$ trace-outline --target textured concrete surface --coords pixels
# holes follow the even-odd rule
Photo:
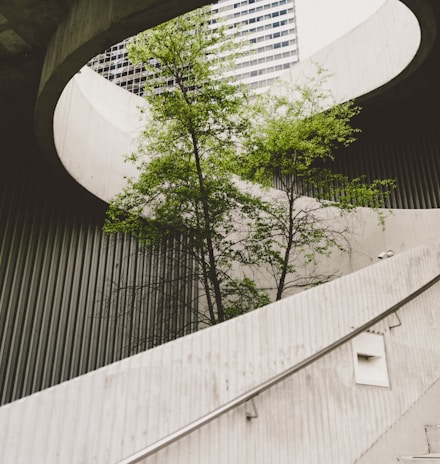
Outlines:
[[[345,101],[360,97],[366,99],[368,95],[378,91],[383,92],[385,88],[391,88],[401,81],[403,72],[413,72],[421,49],[421,33],[419,23],[413,12],[400,2],[395,0],[388,0],[370,17],[354,29],[305,60],[300,62],[284,74],[281,79],[286,82],[299,83],[316,73],[316,66],[320,65],[326,70],[329,76],[326,86],[331,89],[334,100],[338,102]]]
[[[184,337],[0,408],[0,461],[7,463],[114,463],[188,424],[300,362],[381,313],[439,274],[440,265],[440,242],[436,241],[382,262],[229,321]],[[440,379],[438,331],[440,287],[439,283],[399,310],[401,324],[397,326],[394,318],[388,318],[371,329],[384,337],[391,388],[363,386],[355,384],[351,343],[347,343],[307,368],[257,396],[255,400],[259,418],[246,420],[246,406],[240,406],[143,462],[178,464],[305,463],[352,464],[407,412],[418,408],[417,404]],[[380,457],[373,464],[395,464],[403,449],[396,454]],[[426,419],[435,420],[434,409]]]
[[[440,395],[440,381],[437,381],[402,417],[397,420],[395,424],[380,437],[374,445],[361,456],[356,462],[356,464],[366,464],[391,463],[395,462],[396,457],[402,457],[402,459],[410,459],[416,455],[423,455],[429,452],[429,445],[425,431],[425,424],[440,423],[440,403],[438,399]]]

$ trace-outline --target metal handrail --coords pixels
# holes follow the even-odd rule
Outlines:
[[[253,399],[261,393],[315,362],[341,346],[395,312],[412,300],[423,293],[440,280],[440,273],[427,283],[391,307],[369,321],[363,324],[346,335],[324,348],[300,362],[257,386],[198,419],[172,433],[135,453],[119,462],[118,464],[134,464],[152,455],[171,444],[239,406]]]

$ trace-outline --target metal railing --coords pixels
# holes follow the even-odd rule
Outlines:
[[[387,317],[396,312],[405,305],[427,290],[435,284],[440,281],[440,274],[439,274],[421,287],[391,307],[369,321],[360,326],[341,338],[279,374],[273,377],[257,386],[198,419],[140,450],[134,454],[118,462],[118,464],[134,464],[156,453],[160,450],[170,445],[180,439],[230,411],[250,401],[265,391],[301,370],[309,366],[316,361],[330,353]]]

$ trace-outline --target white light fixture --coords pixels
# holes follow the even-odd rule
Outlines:
[[[379,259],[383,259],[390,258],[390,257],[394,256],[394,254],[392,250],[388,250],[380,253],[377,257]]]
[[[355,381],[358,384],[382,387],[389,387],[389,382],[386,355],[383,335],[365,332],[353,339],[352,344],[354,365]]]

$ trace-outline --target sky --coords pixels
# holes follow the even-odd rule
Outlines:
[[[362,22],[381,6],[387,0],[295,0],[295,7],[297,19],[299,54],[301,60],[306,58],[327,44],[335,40]]]

